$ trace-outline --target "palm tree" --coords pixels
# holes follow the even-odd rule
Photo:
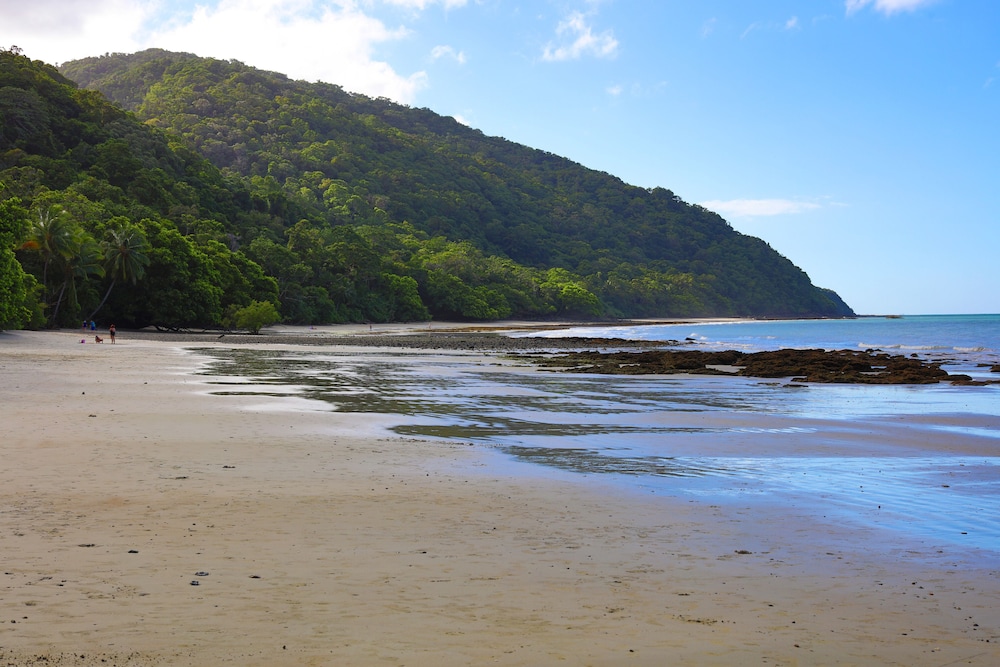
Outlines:
[[[92,320],[98,311],[102,308],[114,287],[119,279],[135,284],[144,274],[145,268],[149,263],[148,251],[150,247],[144,234],[139,228],[131,225],[123,225],[108,231],[108,237],[104,244],[104,256],[106,271],[111,277],[111,281],[104,296],[99,304],[87,319]]]
[[[31,222],[27,239],[19,249],[38,253],[42,262],[42,283],[44,299],[47,305],[54,308],[50,323],[56,326],[60,306],[68,283],[72,278],[72,266],[83,243],[86,236],[68,213],[59,204],[53,204],[37,211],[37,219]],[[57,268],[63,271],[63,280],[57,295],[52,294],[56,287],[49,288],[48,277]]]
[[[43,261],[42,282],[47,296],[48,292],[47,278],[50,266],[55,261],[68,259],[75,253],[79,243],[78,229],[67,212],[56,204],[38,212],[37,220],[33,220],[29,232],[28,239],[22,244],[21,249],[38,252]]]
[[[56,322],[64,294],[68,289],[69,293],[67,301],[69,305],[75,309],[77,303],[76,280],[80,279],[85,281],[92,276],[103,276],[105,271],[102,265],[103,254],[101,246],[92,238],[88,235],[82,235],[76,254],[66,260],[64,281],[57,299],[52,320]]]

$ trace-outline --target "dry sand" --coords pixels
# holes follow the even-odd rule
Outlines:
[[[0,666],[17,665],[647,665],[1000,665],[1000,602],[996,560],[943,549],[930,554],[899,551],[840,528],[777,512],[764,516],[742,506],[617,493],[595,482],[502,474],[483,468],[485,459],[474,447],[391,436],[372,415],[261,411],[249,397],[211,395],[193,371],[201,360],[174,342],[131,339],[123,332],[115,345],[80,344],[81,333],[0,333]]]

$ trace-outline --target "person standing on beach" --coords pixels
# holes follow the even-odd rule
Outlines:
[[[115,324],[111,324],[109,328],[109,332],[110,340],[112,344],[115,344],[116,330]]]

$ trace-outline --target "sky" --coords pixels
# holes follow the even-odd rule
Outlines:
[[[999,313],[1000,306],[1000,2],[993,0],[376,0],[0,0],[0,45],[20,47],[28,57],[56,64],[79,58],[155,47],[238,61],[298,79],[336,83],[345,89],[432,110],[490,134],[553,153],[639,186],[668,188],[685,201],[719,212],[736,230],[761,238],[809,274],[814,284],[836,290],[859,314]]]

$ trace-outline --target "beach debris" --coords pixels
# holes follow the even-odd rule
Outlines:
[[[205,571],[199,571],[195,573],[195,576],[200,577],[204,577],[209,575],[209,572]]]

